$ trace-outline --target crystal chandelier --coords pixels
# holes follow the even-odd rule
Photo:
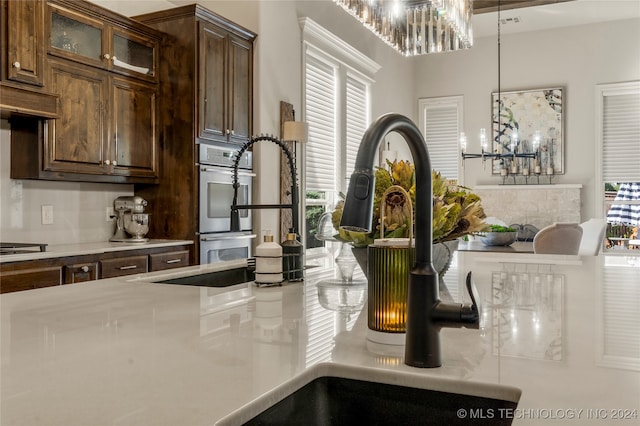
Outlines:
[[[451,51],[469,48],[473,43],[473,38],[471,25],[472,5],[472,0],[332,0],[356,18],[379,37],[403,55],[410,56]]]

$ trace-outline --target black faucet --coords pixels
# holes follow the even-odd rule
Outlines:
[[[299,232],[298,193],[297,177],[294,157],[289,148],[280,140],[272,136],[264,135],[254,137],[244,144],[238,151],[234,159],[232,183],[234,189],[234,193],[231,206],[230,229],[233,232],[240,232],[240,223],[239,210],[248,209],[292,209],[292,225],[290,232],[295,233]],[[244,152],[254,144],[261,141],[269,141],[277,144],[286,156],[292,180],[290,192],[291,198],[291,204],[286,204],[238,205],[238,190],[240,186],[238,178],[238,172],[239,162]]]
[[[416,196],[414,221],[415,231],[415,264],[409,273],[408,290],[405,353],[405,364],[416,367],[438,367],[442,365],[439,332],[442,327],[456,327],[479,328],[478,296],[471,278],[471,272],[467,276],[467,287],[472,299],[472,304],[443,303],[439,298],[439,286],[438,275],[432,265],[432,169],[426,144],[419,130],[411,120],[399,114],[387,114],[378,118],[365,133],[358,151],[345,202],[340,227],[347,230],[366,232],[371,231],[375,180],[373,169],[375,154],[380,143],[389,132],[395,131],[405,139],[410,149],[415,166],[416,180]]]

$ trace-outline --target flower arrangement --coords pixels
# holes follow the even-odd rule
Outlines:
[[[465,187],[456,184],[443,178],[439,172],[433,171],[432,177],[433,197],[433,244],[452,240],[486,230],[488,225],[482,220],[486,217],[482,208],[480,198]],[[373,220],[375,227],[370,233],[362,233],[346,231],[338,228],[344,203],[344,197],[341,193],[342,200],[337,203],[332,215],[333,226],[338,232],[337,239],[350,243],[357,247],[367,246],[380,237],[380,203],[385,190],[394,185],[400,186],[407,191],[414,206],[416,189],[415,180],[415,167],[411,162],[401,161],[387,162],[388,168],[377,168],[376,173]],[[401,191],[389,193],[385,204],[384,221],[385,238],[408,237],[411,211],[405,197]]]

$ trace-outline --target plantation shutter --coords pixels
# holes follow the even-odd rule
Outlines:
[[[640,182],[640,82],[635,84],[623,85],[618,85],[614,88],[602,91],[602,132],[603,178],[604,182]]]
[[[306,83],[305,87],[306,111],[306,120],[309,126],[308,141],[306,148],[306,161],[314,167],[305,167],[306,191],[315,191],[330,192],[335,191],[335,179],[337,171],[336,158],[336,95],[336,71],[334,67],[315,56],[308,54],[306,58]]]
[[[421,127],[428,149],[432,168],[440,173],[447,179],[458,179],[459,149],[458,145],[459,135],[462,130],[462,96],[453,96],[451,97],[420,99],[419,104]]]
[[[602,303],[602,313],[600,321],[599,338],[600,358],[597,364],[615,368],[627,368],[636,370],[640,369],[640,329],[637,325],[640,320],[640,312],[637,307],[640,302],[640,287],[636,284],[640,283],[640,270],[622,262],[606,259],[601,280],[602,284],[599,296]],[[629,274],[629,269],[635,270],[635,274]]]
[[[346,121],[345,125],[346,129],[346,186],[343,190],[348,189],[348,182],[353,171],[358,150],[363,136],[369,125],[368,98],[368,84],[350,75],[347,75],[346,84]]]

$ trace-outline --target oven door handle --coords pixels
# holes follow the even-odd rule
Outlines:
[[[256,238],[256,234],[251,234],[250,235],[246,235],[224,236],[218,236],[209,238],[207,237],[201,237],[200,241],[209,241],[230,240],[251,239]]]
[[[203,172],[213,172],[232,176],[234,172],[225,169],[211,168],[205,167],[201,167],[200,171]],[[256,175],[255,173],[240,171],[238,171],[238,176],[244,176],[255,177]]]

